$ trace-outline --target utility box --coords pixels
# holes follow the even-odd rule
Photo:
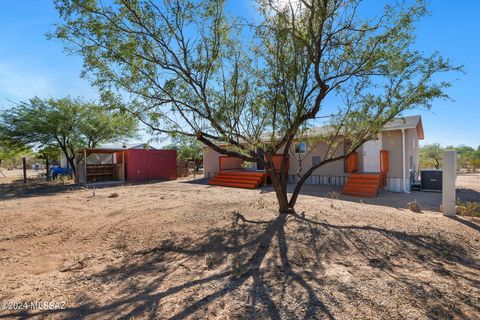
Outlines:
[[[422,190],[442,191],[442,170],[422,170],[421,173],[421,186]]]

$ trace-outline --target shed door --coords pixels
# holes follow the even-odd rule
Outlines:
[[[382,148],[382,137],[380,133],[377,140],[371,140],[364,143],[363,148],[363,172],[367,172],[376,173],[380,172],[380,152]]]

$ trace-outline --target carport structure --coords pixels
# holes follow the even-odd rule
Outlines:
[[[126,181],[125,166],[125,154],[127,150],[121,149],[108,149],[86,148],[77,153],[77,163],[76,182],[86,184],[91,183],[111,181]]]

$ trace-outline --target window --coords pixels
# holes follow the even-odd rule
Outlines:
[[[300,154],[305,154],[306,152],[306,144],[305,142],[302,142],[295,144],[295,153]]]
[[[313,156],[312,159],[312,166],[318,165],[321,161],[321,157],[319,156]]]

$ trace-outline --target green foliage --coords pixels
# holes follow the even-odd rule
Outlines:
[[[61,154],[62,154],[58,146],[54,145],[50,145],[50,146],[43,147],[43,148],[37,151],[36,156],[39,159],[49,159],[49,161],[54,160],[60,160]]]
[[[96,105],[92,103],[84,104],[84,112],[82,112],[82,118],[78,125],[79,130],[85,141],[88,148],[96,148],[100,142],[113,142],[120,139],[128,139],[136,136],[138,126],[138,122],[130,115],[124,112],[120,112],[107,109],[103,106]]]
[[[75,170],[74,157],[77,150],[84,147],[94,147],[100,142],[108,142],[118,139],[131,137],[135,134],[137,126],[136,121],[126,115],[94,104],[68,98],[43,100],[39,98],[33,98],[28,101],[19,104],[1,113],[0,123],[3,135],[7,141],[13,144],[27,146],[39,150],[45,154],[52,153],[52,146],[59,148],[66,157],[71,167]]]
[[[0,167],[6,163],[4,162],[16,163],[18,157],[29,152],[29,150],[23,146],[16,144],[14,144],[7,140],[2,140],[4,141],[0,141]],[[4,136],[3,132],[0,132],[1,135]]]
[[[301,186],[315,169],[326,163],[342,159],[376,135],[386,123],[406,111],[418,108],[430,108],[434,99],[447,97],[445,90],[451,85],[448,81],[438,82],[433,80],[438,73],[461,70],[437,53],[428,56],[414,49],[416,22],[428,13],[422,1],[415,1],[411,6],[393,0],[379,17],[362,16],[357,12],[368,12],[366,1],[335,0],[331,1],[317,0],[295,1],[286,6],[283,1],[257,0],[258,16],[250,22],[225,11],[225,0],[197,1],[189,0],[145,2],[134,0],[125,0],[106,3],[93,1],[55,0],[56,7],[63,21],[49,36],[64,41],[69,52],[81,55],[84,59],[85,73],[91,76],[105,99],[112,101],[127,99],[126,109],[140,119],[152,132],[168,135],[183,135],[195,138],[220,153],[263,164],[272,179],[279,199],[286,199],[285,175],[273,168],[272,156],[283,148],[283,159],[287,158],[295,137],[305,129],[318,124],[318,117],[325,98],[330,95],[340,95],[345,104],[336,109],[327,122],[329,130],[323,135],[328,148],[320,163],[303,171],[290,201],[293,206]],[[338,155],[337,149],[348,143],[346,154]],[[286,171],[286,159],[280,171]]]
[[[443,153],[443,149],[440,144],[436,143],[432,143],[434,144],[429,144],[424,146],[420,148],[420,169],[426,169],[434,167],[437,169],[440,169],[442,163]]]
[[[177,159],[187,161],[191,160],[197,162],[202,159],[203,156],[202,143],[192,137],[184,136],[179,135],[172,138],[172,144],[166,148],[169,148],[177,150]]]
[[[469,216],[480,217],[480,202],[466,202],[458,201],[457,205],[458,207],[458,213],[463,216]]]
[[[420,148],[420,168],[425,169],[434,167],[438,169],[441,168],[443,153],[444,150],[457,150],[457,165],[459,169],[471,169],[475,171],[480,167],[480,151],[476,150],[469,146],[464,145],[454,146],[448,146],[444,148],[438,143],[434,143],[432,144],[426,145]]]
[[[480,150],[476,150],[469,153],[470,165],[473,169],[474,173],[475,172],[479,169],[480,169]]]

